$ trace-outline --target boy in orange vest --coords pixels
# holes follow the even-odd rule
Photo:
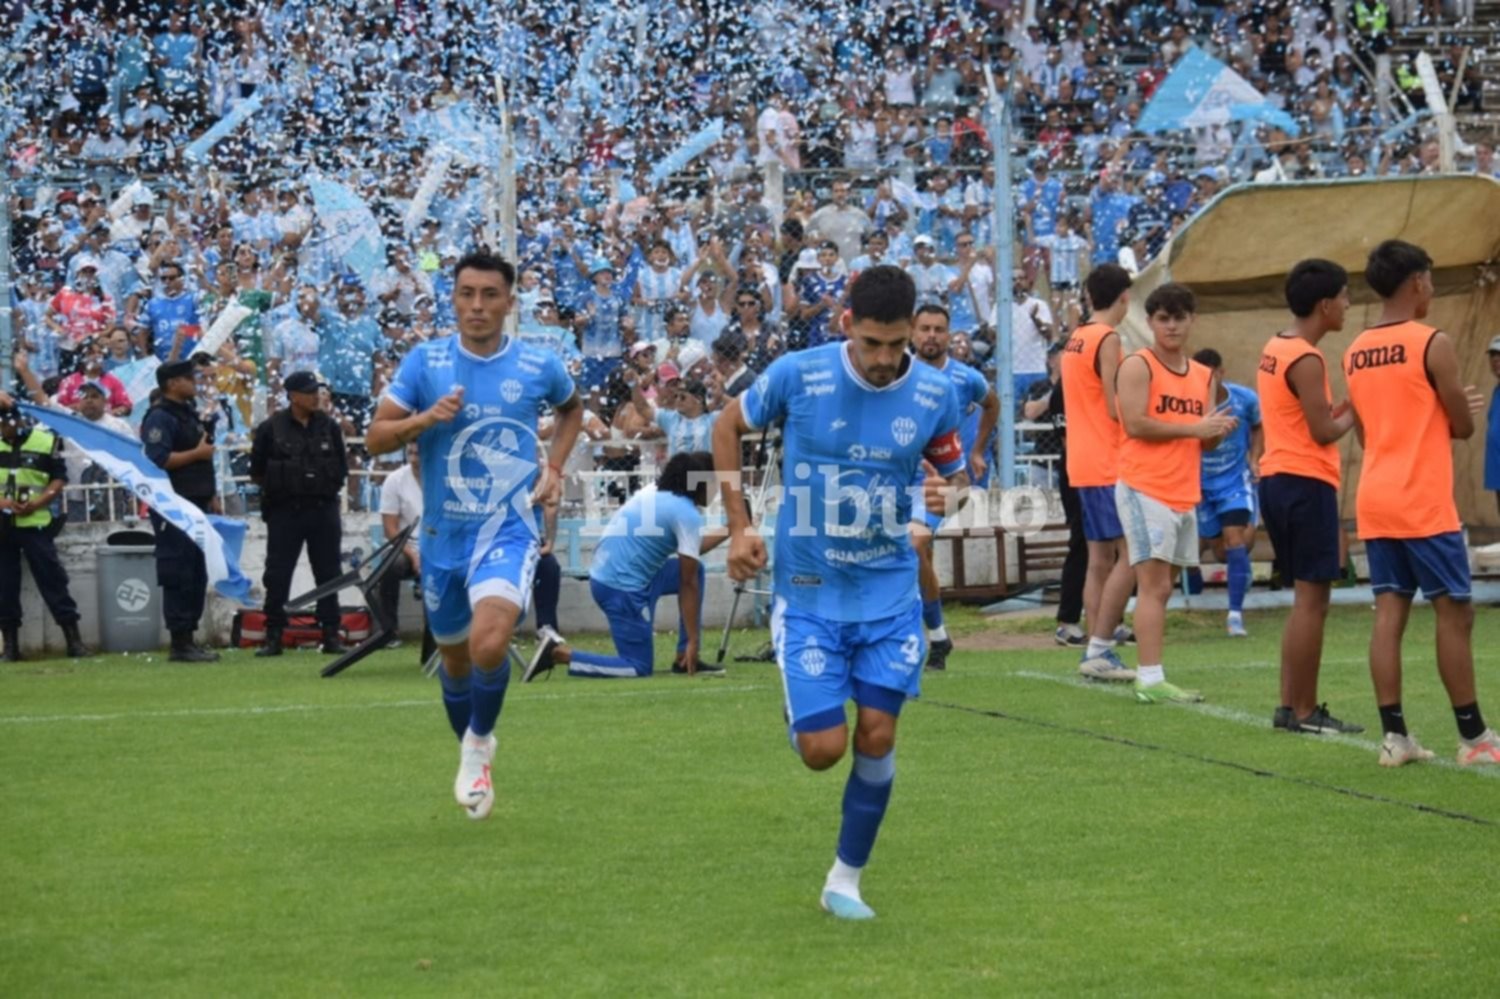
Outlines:
[[[1473,616],[1469,562],[1454,498],[1451,441],[1471,438],[1483,396],[1460,380],[1457,352],[1449,336],[1423,323],[1433,297],[1432,260],[1421,247],[1390,239],[1369,253],[1365,280],[1384,302],[1380,321],[1354,339],[1343,359],[1358,433],[1365,452],[1356,505],[1358,535],[1365,543],[1377,608],[1369,662],[1384,733],[1379,762],[1390,768],[1435,756],[1408,734],[1401,705],[1401,645],[1413,598],[1418,586],[1435,609],[1438,671],[1452,704],[1460,736],[1456,762],[1463,766],[1500,764],[1500,739],[1485,724],[1477,703],[1471,643]]]
[[[1233,416],[1213,411],[1217,389],[1209,368],[1189,358],[1185,348],[1196,310],[1195,295],[1183,285],[1168,282],[1152,292],[1144,305],[1155,342],[1123,359],[1117,373],[1117,403],[1124,435],[1120,451],[1116,503],[1137,585],[1135,624],[1139,664],[1135,681],[1136,700],[1146,703],[1202,701],[1202,695],[1165,682],[1163,659],[1165,611],[1171,593],[1173,567],[1197,566],[1199,547],[1195,510],[1201,498],[1200,473],[1202,451],[1214,448],[1238,423]]]

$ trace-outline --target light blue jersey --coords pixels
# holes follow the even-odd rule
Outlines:
[[[673,555],[699,560],[704,524],[702,514],[691,499],[672,492],[659,492],[654,484],[638,491],[612,516],[595,551],[589,573],[590,579],[622,591],[642,594],[649,589],[661,569]]]
[[[574,395],[575,387],[559,359],[549,351],[507,338],[499,351],[485,359],[465,351],[456,335],[420,343],[405,356],[385,395],[409,412],[422,412],[459,387],[463,387],[463,407],[453,422],[437,424],[419,437],[424,501],[422,554],[424,562],[454,570],[467,564],[471,573],[493,549],[496,541],[515,537],[534,538],[539,534],[529,494],[538,470],[538,413],[544,405],[559,406]]]
[[[1252,428],[1261,425],[1261,414],[1259,401],[1255,391],[1240,385],[1226,382],[1222,384],[1228,393],[1228,399],[1218,407],[1218,411],[1234,416],[1239,422],[1237,428],[1214,450],[1202,453],[1201,484],[1204,496],[1208,497],[1240,489],[1248,479]]]
[[[774,589],[792,610],[839,622],[870,621],[908,613],[916,600],[916,557],[906,530],[914,507],[911,486],[925,456],[946,476],[964,469],[958,431],[961,413],[949,376],[913,359],[890,386],[874,388],[854,370],[847,343],[834,343],[784,356],[773,363],[740,399],[746,422],[756,429],[783,421],[783,477],[785,496],[776,518]]]
[[[656,422],[666,435],[669,458],[679,452],[712,451],[712,435],[717,413],[704,413],[697,417],[690,419],[673,410],[663,409],[656,413]]]
[[[964,363],[945,357],[943,367],[932,369],[946,376],[950,381],[960,413],[960,439],[965,462],[973,451],[980,417],[980,406],[989,393],[990,385],[978,370]],[[935,531],[944,518],[938,515],[929,513],[923,508],[916,511],[918,518],[924,521]],[[919,486],[925,477],[919,465],[913,484]]]

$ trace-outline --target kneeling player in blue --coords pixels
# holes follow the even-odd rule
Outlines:
[[[609,656],[573,650],[552,628],[540,629],[540,644],[522,679],[526,683],[560,663],[568,665],[569,676],[607,678],[651,676],[654,669],[654,624],[656,603],[662,595],[678,595],[681,620],[673,673],[723,673],[722,667],[699,662],[704,577],[701,556],[727,538],[722,531],[705,539],[701,508],[707,505],[713,477],[713,454],[701,452],[681,452],[670,459],[655,484],[639,491],[611,517],[589,569],[592,598],[606,616],[618,655]]]
[[[828,770],[840,761],[850,744],[845,705],[855,701],[854,761],[844,795],[836,858],[821,892],[821,907],[842,919],[869,919],[875,914],[861,896],[860,881],[886,810],[894,777],[896,724],[906,698],[918,695],[925,644],[916,580],[916,560],[908,534],[917,470],[928,469],[920,496],[927,509],[944,510],[968,483],[959,433],[959,406],[949,377],[908,354],[916,287],[904,270],[882,264],[859,273],[850,290],[850,310],[841,319],[845,340],[790,354],[774,362],[743,395],[729,404],[715,426],[714,451],[730,531],[729,576],[749,580],[767,564],[766,546],[751,523],[741,492],[741,436],[782,423],[784,499],[776,517],[772,638],[784,684],[786,717],[793,746],[809,769]]]
[[[503,325],[512,305],[515,273],[511,264],[485,252],[464,256],[455,266],[453,298],[459,333],[422,342],[408,353],[389,386],[366,436],[372,455],[394,451],[415,440],[419,444],[423,498],[421,559],[427,621],[442,654],[442,697],[450,725],[460,742],[460,766],[454,785],[454,797],[472,819],[487,818],[495,802],[490,770],[496,746],[494,731],[509,681],[508,649],[516,625],[528,605],[540,543],[539,504],[555,501],[561,490],[560,466],[574,446],[584,415],[573,383],[556,354],[503,336]],[[558,413],[549,457],[543,459],[537,442],[538,412],[547,405]]]
[[[1212,544],[1217,557],[1226,565],[1229,606],[1226,627],[1230,637],[1247,637],[1242,615],[1244,600],[1252,579],[1250,550],[1254,543],[1257,514],[1258,463],[1265,446],[1259,398],[1251,388],[1223,381],[1223,357],[1213,349],[1202,349],[1192,358],[1212,370],[1216,388],[1216,411],[1235,417],[1239,425],[1215,449],[1202,453],[1201,480],[1202,498],[1196,510],[1200,541]]]
[[[962,416],[961,440],[976,487],[980,477],[987,479],[983,442],[988,441],[998,421],[999,404],[997,395],[977,369],[949,357],[950,337],[948,312],[942,305],[924,304],[916,310],[913,323],[913,343],[916,357],[951,380]],[[953,645],[944,625],[939,579],[932,558],[933,538],[946,518],[941,514],[918,510],[910,528],[912,542],[919,559],[918,575],[923,619],[930,645],[926,665],[928,669],[943,670]],[[922,473],[919,469],[916,485],[921,486]]]

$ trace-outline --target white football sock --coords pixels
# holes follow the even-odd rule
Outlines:
[[[940,625],[936,628],[929,630],[928,637],[931,642],[940,642],[948,640],[948,635],[945,625]]]
[[[1136,672],[1138,682],[1143,686],[1153,686],[1165,682],[1164,668],[1162,665],[1140,665]]]
[[[830,891],[862,901],[859,888],[859,884],[862,868],[852,867],[836,857],[834,864],[828,874],[825,884],[825,891]]]
[[[1087,658],[1094,658],[1113,648],[1115,643],[1112,639],[1102,639],[1095,637],[1090,637],[1087,652]]]

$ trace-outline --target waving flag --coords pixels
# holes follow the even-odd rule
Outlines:
[[[417,127],[418,134],[437,147],[471,165],[493,167],[499,160],[501,134],[499,126],[485,117],[468,101],[459,101],[424,115]]]
[[[149,406],[149,397],[152,390],[156,388],[155,370],[160,366],[161,361],[152,354],[114,369],[112,373],[120,380],[133,403],[133,408],[127,419],[132,426],[138,429]]]
[[[326,247],[332,257],[357,275],[368,289],[375,274],[386,264],[386,245],[378,223],[368,206],[357,194],[342,185],[322,179],[309,181],[309,190],[313,198],[315,211],[326,233]]]
[[[204,551],[209,582],[221,596],[249,607],[250,582],[240,571],[238,561],[244,535],[244,523],[211,516],[173,491],[168,475],[146,457],[140,441],[103,428],[76,414],[45,408],[22,402],[17,405],[23,412],[77,446],[81,452],[162,517],[186,533]]]
[[[250,98],[238,103],[217,122],[197,139],[183,149],[184,158],[191,161],[201,161],[205,159],[213,146],[226,137],[260,109],[263,105],[266,88],[261,86]]]
[[[652,168],[649,176],[653,185],[659,186],[668,178],[684,169],[692,160],[705,153],[722,140],[724,125],[722,119],[714,119],[712,122],[687,139]]]
[[[1197,47],[1192,47],[1185,52],[1152,97],[1140,117],[1137,126],[1141,132],[1151,133],[1227,124],[1231,121],[1261,120],[1276,126],[1294,135],[1301,131],[1292,117],[1268,103],[1266,98],[1241,76]]]

